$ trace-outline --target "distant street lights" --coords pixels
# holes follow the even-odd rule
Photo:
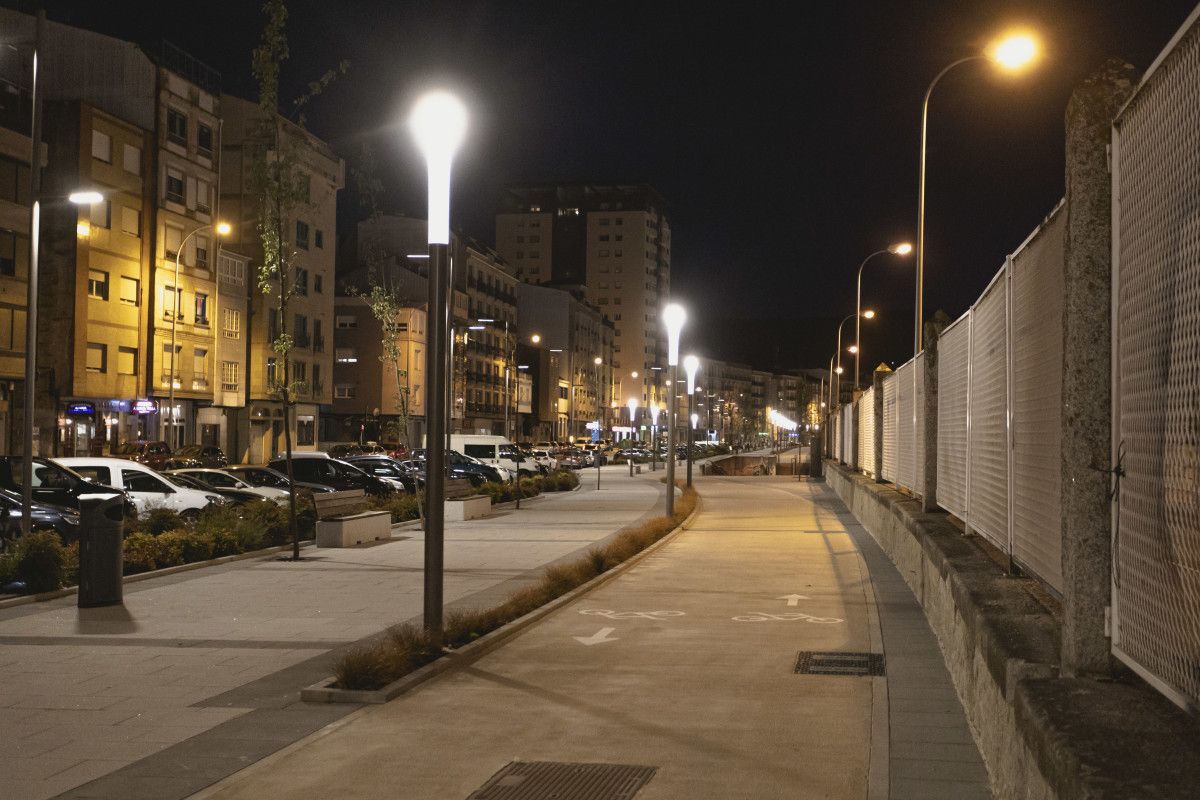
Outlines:
[[[1030,64],[1038,55],[1039,47],[1034,38],[1024,33],[1013,33],[997,41],[984,52],[959,59],[951,63],[935,76],[927,88],[922,106],[920,145],[916,281],[914,348],[914,356],[920,352],[922,344],[923,308],[923,285],[925,250],[924,240],[925,220],[925,197],[928,113],[931,94],[941,78],[957,66],[979,60],[991,60],[1005,71],[1016,72]]]
[[[443,630],[444,506],[446,454],[441,444],[449,426],[448,360],[450,331],[449,266],[451,168],[454,156],[464,138],[467,122],[466,110],[457,98],[443,91],[435,91],[420,97],[409,119],[409,126],[426,161],[428,185],[428,242],[430,251],[426,367],[428,378],[427,402],[426,501],[424,572],[424,629],[439,646]]]
[[[853,313],[848,315],[839,323],[837,337],[837,348],[835,352],[836,362],[836,368],[831,373],[838,376],[842,375],[844,370],[841,366],[840,361],[842,350],[842,332],[845,323],[851,319],[863,318],[868,319],[872,319],[877,315],[874,310],[868,309],[858,313]],[[837,378],[837,390],[834,399],[840,402],[840,377]]]
[[[854,387],[859,389],[860,373],[861,341],[860,337],[862,281],[863,269],[872,258],[887,253],[904,256],[912,252],[913,248],[911,244],[904,242],[891,245],[885,249],[876,251],[867,256],[861,264],[858,271],[857,278],[856,308],[855,344],[851,351],[855,354],[855,364]]]
[[[687,317],[685,309],[677,303],[671,303],[663,308],[662,319],[667,329],[668,341],[668,365],[670,369],[667,416],[668,442],[666,506],[666,517],[673,517],[675,487],[674,480],[676,448],[676,427],[675,423],[677,399],[677,370],[679,359],[679,342],[682,329]]]

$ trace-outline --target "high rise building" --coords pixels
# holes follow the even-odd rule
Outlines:
[[[659,327],[659,312],[670,296],[671,234],[663,197],[646,184],[613,185],[577,184],[516,187],[504,191],[496,218],[496,246],[499,253],[513,267],[517,278],[525,283],[582,288],[586,299],[614,324],[614,356],[622,364],[619,378],[626,382],[626,393],[634,394],[632,382],[641,382],[643,402],[661,400],[665,386],[655,387],[651,367],[666,365],[665,331]]]

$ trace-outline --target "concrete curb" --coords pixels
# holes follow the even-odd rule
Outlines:
[[[146,572],[123,576],[123,583],[128,584],[207,567],[272,555],[281,552],[291,550],[292,544],[287,544],[258,550],[174,566]],[[26,595],[0,600],[0,610],[34,603],[47,601],[77,594],[79,586],[72,586],[57,590],[33,595]],[[315,545],[314,539],[301,540],[301,550]]]
[[[382,704],[451,669],[469,665],[541,619],[617,577],[671,541],[690,526],[702,509],[702,501],[698,493],[696,507],[680,524],[656,542],[600,575],[521,617],[504,625],[457,650],[447,652],[444,656],[377,690],[344,690],[331,687],[336,679],[332,676],[301,690],[301,699],[306,702],[329,703]]]

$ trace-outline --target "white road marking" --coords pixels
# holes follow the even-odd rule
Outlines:
[[[778,614],[760,612],[732,617],[732,621],[745,622],[786,621],[802,621],[812,623],[832,624],[845,622],[840,618],[832,618],[816,617],[800,612],[789,612]]]
[[[581,615],[600,616],[615,620],[641,618],[646,619],[661,620],[686,615],[683,611],[664,610],[654,611],[618,611],[598,609],[586,609],[578,611]]]
[[[619,637],[611,637],[609,636],[615,629],[611,627],[604,627],[590,637],[572,637],[577,641],[586,646],[619,640]]]
[[[775,599],[787,600],[787,606],[792,607],[797,606],[800,600],[812,599],[808,596],[797,594],[790,594],[792,595],[781,596]]]

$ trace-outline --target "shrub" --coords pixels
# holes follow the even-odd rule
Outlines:
[[[543,481],[542,476],[538,476],[522,478],[518,481],[518,485],[523,497],[531,497],[536,496],[543,491]]]
[[[419,505],[417,496],[401,493],[396,493],[389,496],[372,498],[371,508],[378,510],[385,510],[391,512],[391,522],[396,523],[419,518]]]
[[[59,535],[52,531],[33,531],[26,535],[18,538],[15,544],[16,568],[16,578],[25,583],[27,589],[31,594],[57,590],[64,584],[67,555]]]
[[[187,532],[180,530],[171,530],[159,534],[154,540],[154,554],[155,568],[160,569],[179,565],[184,563],[184,554]]]
[[[125,537],[124,544],[124,574],[134,574],[154,570],[156,566],[157,547],[153,536],[143,532],[136,532]]]
[[[178,530],[187,526],[181,515],[170,509],[164,508],[153,508],[145,516],[143,531],[152,535],[157,535],[169,531]]]
[[[69,586],[77,585],[79,581],[79,542],[76,541],[64,546],[64,585]],[[4,581],[0,581],[1,586]]]
[[[191,563],[208,560],[213,557],[213,553],[215,549],[215,537],[210,534],[204,534],[194,531],[178,531],[182,539],[182,557],[183,563]]]
[[[289,529],[289,509],[272,501],[264,500],[245,504],[241,508],[242,523],[260,532],[260,541],[268,546],[284,545],[291,541]]]
[[[0,589],[17,579],[17,562],[15,549],[4,552],[0,552]]]
[[[236,529],[232,530],[217,530],[210,534],[213,543],[212,556],[216,558],[238,554],[244,551]]]
[[[554,476],[558,491],[569,491],[579,486],[579,478],[576,473],[567,471],[560,471]]]

